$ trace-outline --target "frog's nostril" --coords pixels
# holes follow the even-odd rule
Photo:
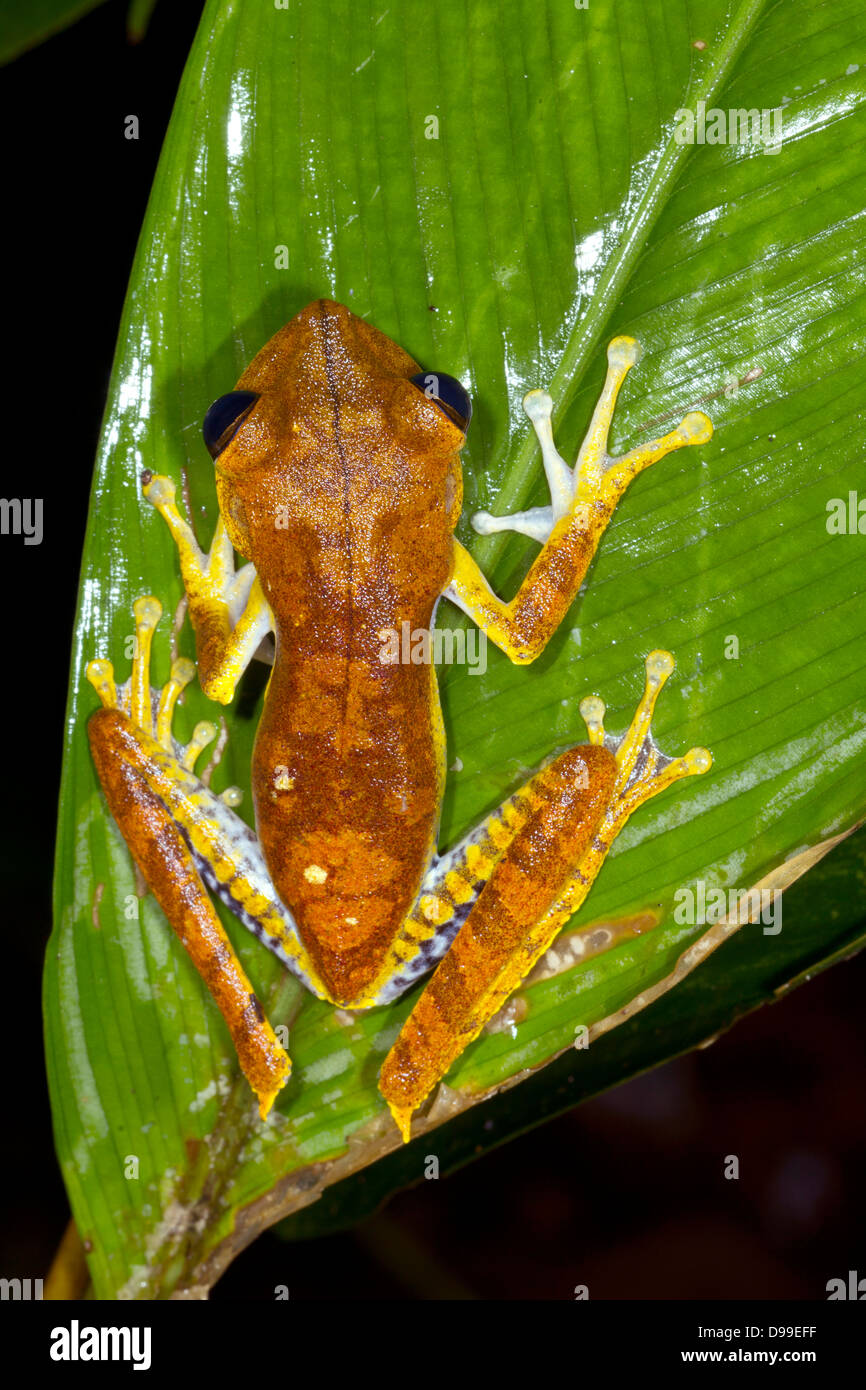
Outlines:
[[[211,405],[206,413],[203,424],[203,433],[204,441],[212,458],[216,459],[232,438],[258,399],[258,394],[247,391],[233,391],[220,397]]]

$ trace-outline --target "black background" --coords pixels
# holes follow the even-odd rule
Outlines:
[[[294,1299],[448,1298],[571,1299],[576,1283],[588,1283],[593,1299],[823,1298],[826,1281],[855,1267],[866,1276],[863,1169],[866,1141],[863,1101],[865,960],[862,956],[744,1021],[715,1044],[589,1102],[439,1182],[423,1182],[345,1235],[287,1244],[268,1233],[237,1261],[215,1290],[214,1298],[271,1299],[275,1285],[287,1284]],[[69,647],[92,466],[127,278],[172,102],[198,19],[199,5],[161,0],[144,43],[130,47],[125,38],[125,3],[111,3],[7,68],[2,77],[5,215],[2,338],[5,347],[3,428],[5,495],[45,497],[43,545],[25,547],[20,537],[0,537],[4,623],[3,764],[3,948],[6,1055],[1,1275],[35,1277],[44,1274],[69,1214],[53,1151],[41,1048],[40,972],[50,919],[50,882]],[[722,1179],[723,1157],[740,1155],[741,1181]],[[140,140],[124,140],[124,117],[139,115]]]

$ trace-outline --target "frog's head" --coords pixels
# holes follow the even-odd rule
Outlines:
[[[459,382],[444,373],[420,372],[418,364],[393,341],[339,304],[321,299],[309,305],[267,343],[240,378],[234,391],[214,402],[205,418],[204,439],[215,461],[220,506],[235,548],[254,561],[264,545],[270,548],[275,527],[290,530],[293,523],[330,528],[349,506],[354,516],[426,515],[440,508],[451,530],[459,517],[463,491],[459,457],[472,412],[468,394]]]

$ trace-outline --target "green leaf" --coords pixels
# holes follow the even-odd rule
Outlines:
[[[28,0],[25,6],[18,0],[0,0],[0,64],[5,63],[71,25],[104,2],[104,0]],[[127,36],[131,42],[138,42],[145,36],[157,0],[130,0],[127,18]]]
[[[29,0],[23,5],[20,0],[0,0],[0,63],[6,63],[70,25],[101,4],[104,0]]]
[[[679,668],[659,701],[655,735],[669,753],[707,743],[715,768],[642,808],[617,841],[569,941],[521,995],[512,1029],[486,1032],[456,1064],[419,1129],[441,1123],[571,1047],[579,1022],[604,1041],[567,1057],[581,1095],[695,1043],[695,1026],[675,1002],[719,968],[718,1027],[762,994],[775,958],[785,979],[852,945],[851,927],[825,918],[791,941],[747,926],[694,976],[676,965],[706,929],[675,920],[676,892],[699,881],[732,889],[787,883],[864,816],[863,537],[828,529],[828,502],[848,513],[864,439],[861,368],[865,332],[860,165],[865,130],[866,17],[858,0],[829,5],[705,2],[696,19],[660,0],[596,0],[584,11],[559,3],[406,3],[399,7],[298,0],[287,10],[214,1],[207,6],[177,102],[134,266],[98,458],[73,658],[56,880],[56,922],[45,969],[47,1048],[58,1151],[98,1297],[201,1293],[254,1233],[395,1148],[398,1139],[375,1086],[380,1061],[415,996],[351,1020],[311,998],[230,918],[226,922],[273,1022],[290,1024],[294,1074],[268,1124],[260,1125],[221,1020],[150,897],[138,903],[128,852],[107,813],[89,760],[84,723],[96,700],[82,678],[87,659],[106,654],[124,676],[132,599],[156,591],[167,611],[155,648],[156,677],[168,673],[171,617],[182,595],[175,552],[164,526],[139,497],[144,466],[185,477],[199,539],[208,541],[216,517],[212,468],[198,436],[200,418],[270,335],[314,296],[330,294],[389,334],[423,364],[471,380],[476,409],[465,459],[466,509],[506,510],[543,501],[541,466],[519,403],[530,386],[551,386],[560,448],[573,456],[603,379],[605,342],[626,330],[645,345],[616,411],[614,450],[622,451],[698,405],[717,427],[712,444],[671,456],[636,481],[612,522],[571,619],[532,668],[514,668],[492,648],[484,676],[453,667],[441,673],[452,773],[440,839],[448,846],[551,751],[584,737],[576,705],[591,690],[608,702],[607,728],[623,729],[640,694],[642,657],[656,645],[675,651]],[[782,110],[782,145],[677,143],[678,110]],[[515,537],[478,542],[465,519],[459,529],[501,592],[512,593],[535,548]],[[252,688],[224,716],[231,737],[212,784],[245,786],[256,711]],[[559,1086],[557,1064],[480,1113],[508,1104],[506,1130],[528,1122],[520,1097]],[[214,711],[196,689],[180,714],[181,733]],[[671,1007],[665,1045],[658,1048],[651,1017]],[[394,1182],[423,1161],[409,1148]]]

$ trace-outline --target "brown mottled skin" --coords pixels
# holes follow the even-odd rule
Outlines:
[[[237,389],[257,392],[260,398],[216,463],[219,504],[235,548],[255,565],[276,622],[276,660],[255,742],[252,779],[258,834],[277,892],[296,917],[303,942],[334,1002],[352,1004],[372,979],[414,900],[434,845],[444,779],[444,755],[435,671],[430,664],[381,663],[382,631],[425,628],[453,569],[453,533],[463,497],[459,459],[464,433],[408,379],[421,369],[390,339],[330,300],[312,304],[272,338],[240,378]]]
[[[482,1004],[507,968],[520,979],[532,965],[530,928],[553,906],[591,842],[610,799],[616,772],[615,756],[604,746],[584,745],[566,751],[535,776],[526,790],[535,803],[535,810],[503,856],[418,1001],[386,1059],[380,1075],[380,1088],[391,1104],[415,1108],[478,1032],[489,1015]]]
[[[533,660],[544,648],[567,614],[592,559],[597,538],[594,532],[574,524],[570,515],[560,520],[554,529],[548,542],[536,558],[510,607],[509,636],[520,661]],[[615,506],[612,501],[608,506],[596,501],[593,505],[592,525],[597,529],[606,525]]]
[[[245,1074],[258,1095],[277,1092],[288,1076],[288,1058],[273,1043],[273,1036],[248,979],[239,966],[179,828],[156,793],[148,786],[149,754],[141,732],[124,713],[116,709],[98,709],[88,720],[88,733],[95,766],[113,818],[123,827],[124,836],[139,868],[227,1022]]]

